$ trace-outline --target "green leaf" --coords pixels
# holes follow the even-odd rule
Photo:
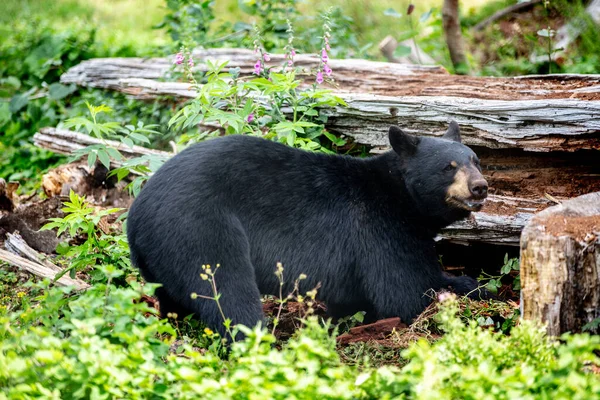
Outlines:
[[[107,153],[106,149],[99,149],[97,153],[99,159],[104,166],[108,169],[110,169],[110,158],[108,152]]]
[[[88,167],[91,169],[93,168],[95,164],[97,159],[97,155],[96,151],[90,151],[92,152],[88,153],[88,160],[87,158],[88,163]]]
[[[133,139],[138,141],[139,142],[148,143],[149,145],[150,141],[146,136],[145,136],[138,133],[132,133],[128,136],[131,137]]]
[[[12,114],[15,114],[27,105],[29,101],[29,95],[26,93],[21,93],[23,94],[18,94],[12,97],[12,98],[9,104],[9,109]]]
[[[49,86],[49,95],[50,99],[55,100],[59,100],[64,98],[71,94],[77,90],[77,88],[74,84],[70,85],[64,85],[60,83],[54,83]]]

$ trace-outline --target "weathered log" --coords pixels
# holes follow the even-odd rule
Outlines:
[[[59,154],[67,155],[71,155],[76,151],[92,145],[103,144],[119,150],[121,154],[129,158],[151,155],[162,157],[170,157],[169,153],[162,151],[150,149],[135,145],[131,147],[119,142],[111,140],[101,140],[81,133],[68,130],[48,127],[42,129],[34,135],[33,140],[35,145],[41,148],[47,149]],[[114,161],[115,166],[121,166],[120,162]]]
[[[49,261],[42,255],[38,253],[30,247],[18,236],[9,234],[8,239],[5,243],[6,248],[10,251],[0,249],[0,260],[4,261],[14,266],[40,277],[54,280],[57,275],[63,270]],[[73,286],[78,290],[85,290],[91,286],[80,279],[73,279],[65,275],[56,280],[56,284],[63,286]]]
[[[576,77],[570,76],[539,77],[495,78],[452,76],[441,73],[423,73],[428,67],[386,63],[374,63],[361,60],[330,60],[338,86],[334,92],[348,102],[348,108],[329,109],[325,111],[329,118],[326,127],[333,132],[352,136],[358,143],[374,146],[386,146],[385,138],[389,125],[394,123],[413,133],[434,136],[442,132],[448,119],[454,119],[460,124],[465,144],[495,148],[519,148],[532,151],[574,151],[582,149],[600,149],[600,100],[600,75]],[[171,63],[165,59],[133,59],[96,59],[85,61],[61,76],[63,82],[122,91],[135,97],[148,99],[166,95],[190,99],[196,95],[189,83],[159,81],[169,70]],[[242,74],[250,75],[256,58],[252,52],[234,49],[216,49],[197,53],[199,59],[231,59],[230,66],[240,66]],[[281,55],[273,55],[271,63],[277,63]],[[314,83],[314,77],[309,77],[307,84]]]
[[[554,336],[567,331],[580,331],[583,325],[600,317],[600,192],[595,192],[572,199],[538,213],[526,226],[521,237],[521,289],[523,318],[541,320],[547,324],[549,334]]]

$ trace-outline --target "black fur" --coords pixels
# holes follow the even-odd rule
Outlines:
[[[427,290],[451,287],[463,294],[475,289],[478,283],[472,278],[447,276],[441,271],[433,240],[440,228],[468,216],[468,211],[448,205],[445,199],[447,187],[453,182],[455,170],[447,167],[452,160],[459,165],[471,165],[477,157],[469,148],[451,139],[415,138],[394,127],[390,129],[390,139],[395,151],[364,159],[307,152],[255,137],[229,136],[194,145],[169,160],[147,183],[130,209],[127,230],[133,263],[139,267],[146,280],[163,284],[158,292],[162,313],[175,312],[181,316],[192,313],[223,334],[222,318],[213,300],[190,298],[192,292],[212,297],[210,284],[200,278],[201,264],[220,265],[215,277],[223,311],[233,322],[251,326],[264,319],[259,294],[279,294],[279,283],[274,273],[277,261],[284,263],[285,294],[292,290],[293,281],[302,273],[307,275],[301,289],[310,289],[320,282],[319,298],[325,302],[332,316],[343,316],[365,309],[373,319],[397,316],[408,323],[430,303]]]

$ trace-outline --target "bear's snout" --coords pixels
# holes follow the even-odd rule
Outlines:
[[[477,199],[485,199],[487,196],[488,188],[488,184],[486,180],[482,177],[481,178],[471,181],[469,185],[469,189],[473,197]]]

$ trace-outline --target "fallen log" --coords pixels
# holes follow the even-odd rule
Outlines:
[[[600,192],[595,192],[569,200],[540,212],[526,225],[521,238],[521,278],[522,314],[524,318],[541,320],[547,324],[549,334],[555,336],[567,331],[580,331],[583,326],[600,317]]]
[[[129,158],[153,155],[161,157],[168,157],[169,153],[157,150],[150,149],[140,146],[135,145],[130,147],[120,142],[109,140],[101,140],[78,132],[50,127],[40,129],[33,137],[34,144],[39,147],[64,155],[71,155],[77,151],[89,146],[101,144],[114,148],[120,151],[125,157]],[[114,161],[115,166],[121,166],[122,162]]]
[[[14,266],[40,277],[54,280],[57,275],[64,270],[52,263],[42,255],[38,253],[30,247],[17,235],[9,235],[5,245],[9,251],[0,249],[0,260],[4,261]],[[78,290],[85,290],[91,286],[81,279],[73,279],[65,275],[56,280],[56,284],[63,286],[73,286]]]
[[[518,148],[538,152],[561,151],[574,151],[582,149],[600,149],[600,75],[504,78],[453,76],[433,67],[357,60],[330,60],[337,84],[334,91],[348,103],[348,107],[324,110],[329,117],[326,127],[332,132],[352,136],[357,143],[378,147],[388,145],[385,138],[389,124],[397,124],[411,133],[434,136],[441,134],[448,119],[454,119],[459,123],[465,143],[492,148]],[[120,91],[138,98],[147,99],[168,96],[186,99],[196,97],[190,83],[162,81],[176,79],[169,73],[172,63],[167,59],[114,58],[88,60],[72,68],[60,77],[62,82]],[[256,56],[253,52],[239,49],[213,49],[194,53],[199,61],[199,69],[204,70],[206,60],[230,60],[230,67],[240,67],[240,75],[251,76]],[[297,65],[316,65],[318,58],[311,56],[298,57]],[[273,55],[270,65],[276,65],[283,60],[282,55]],[[314,83],[314,77],[308,76],[304,86]]]

